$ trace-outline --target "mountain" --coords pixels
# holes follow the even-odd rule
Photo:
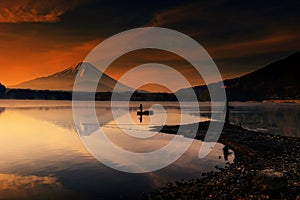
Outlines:
[[[72,66],[60,72],[44,77],[37,78],[32,80],[21,83],[17,85],[11,86],[8,88],[26,89],[39,90],[72,91],[73,89],[73,85],[78,71],[80,75],[80,87],[81,85],[80,91],[89,91],[92,85],[97,84],[91,81],[96,79],[102,75],[101,80],[98,82],[100,83],[97,88],[97,92],[108,92],[112,91],[117,81],[104,73],[102,74],[102,72],[92,65],[88,63],[79,63]],[[124,92],[130,90],[130,88],[122,84],[121,84],[119,92]],[[89,76],[86,75],[89,74]]]
[[[0,83],[0,96],[6,92],[6,87]]]
[[[223,84],[227,86],[226,91],[228,99],[232,101],[264,100],[283,99],[300,99],[300,80],[299,76],[300,58],[300,52],[298,52],[292,55],[291,55],[284,59],[271,63],[266,66],[255,71],[240,77],[232,79],[225,80]],[[203,85],[199,86],[193,87],[197,95],[200,100],[209,100],[209,95],[207,87]],[[182,89],[176,92],[180,93],[185,93],[187,89]],[[218,82],[212,85],[218,88]]]

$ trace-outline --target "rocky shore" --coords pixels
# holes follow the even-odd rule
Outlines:
[[[144,196],[145,199],[295,199],[300,200],[300,138],[296,138],[274,135],[246,130],[238,126],[230,124],[226,124],[218,141],[234,151],[235,155],[234,163],[224,170],[219,168],[220,172],[204,174],[202,177],[196,177],[192,180],[181,182],[171,183],[162,188]],[[189,132],[193,125],[185,125],[183,135],[186,137],[193,137],[200,140],[204,139],[209,123],[209,122],[200,123],[196,137],[190,135]],[[160,132],[171,134],[176,134],[179,126],[164,126]]]

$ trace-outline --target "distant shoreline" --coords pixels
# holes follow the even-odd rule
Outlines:
[[[73,96],[73,91],[61,91],[41,90],[19,89],[8,89],[5,93],[0,95],[0,99],[26,100],[72,100]],[[121,101],[127,101],[129,94],[131,96],[130,99],[132,101],[167,101],[174,102],[178,101],[176,95],[171,93],[151,93],[135,92],[132,94],[128,92],[122,92],[124,93],[117,93],[118,98],[114,100]],[[258,99],[232,99],[229,97],[230,102],[252,102],[275,103],[293,103],[300,104],[300,99],[269,99],[264,100]],[[111,101],[112,92],[95,92],[95,101]],[[77,99],[75,100],[90,100],[91,94],[93,93],[83,92],[78,92]],[[203,99],[198,99],[199,102],[206,102],[211,100],[208,97]],[[185,102],[191,102],[190,98],[186,97]]]
[[[293,99],[289,100],[265,100],[261,102],[266,103],[293,103],[300,104],[300,100],[295,99],[291,100]]]

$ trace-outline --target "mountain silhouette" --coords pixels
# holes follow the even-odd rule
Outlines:
[[[299,76],[300,56],[300,52],[291,55],[286,58],[279,60],[267,65],[264,67],[240,77],[226,80],[225,80],[223,84],[227,86],[226,91],[228,99],[232,101],[264,100],[277,99],[300,99],[300,81]],[[192,87],[200,100],[208,100],[210,99],[208,90],[206,85]],[[185,94],[186,90],[187,89],[182,89],[176,92]],[[216,84],[212,84],[213,87],[219,87],[219,83],[214,83]]]
[[[97,92],[109,92],[113,91],[113,89],[117,82],[116,80],[103,73],[96,68],[92,65],[88,63],[83,63],[81,62],[66,69],[60,72],[44,77],[37,78],[32,80],[21,83],[17,85],[11,86],[9,88],[25,89],[38,90],[42,90],[65,91],[72,91],[73,89],[75,79],[78,72],[80,77],[79,81],[80,85],[79,91],[90,91],[90,88],[95,85],[98,85]],[[128,91],[131,89],[123,84],[119,83],[120,85],[118,92],[123,92]],[[93,80],[97,80],[102,74],[101,80],[97,83],[93,82]]]

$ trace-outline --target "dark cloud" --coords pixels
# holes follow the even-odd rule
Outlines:
[[[65,12],[74,8],[80,4],[83,0],[74,0],[70,1],[64,0],[51,0],[47,1],[25,0],[13,0],[15,1],[7,0],[2,0],[0,3],[0,23],[11,23],[34,22],[45,22],[49,23],[56,22],[60,20],[60,16],[64,14]]]
[[[300,50],[300,35],[298,34],[300,30],[300,15],[299,11],[300,5],[300,1],[260,1],[256,0],[252,1],[220,0],[214,1],[195,1],[189,2],[184,5],[175,6],[169,9],[160,10],[154,13],[149,25],[154,26],[161,26],[177,30],[189,35],[199,42],[211,55],[217,63],[221,71],[226,71],[227,74],[234,74],[238,75],[257,68],[272,61],[271,58],[275,60]],[[278,55],[277,59],[274,55]]]
[[[300,11],[300,2],[295,0],[285,1],[274,0],[270,1],[255,0],[251,1],[223,0],[206,1],[182,0],[162,0],[143,1],[131,0],[127,1],[115,0],[50,0],[46,1],[24,0],[1,0],[0,5],[0,50],[2,54],[0,61],[13,67],[5,70],[9,73],[16,68],[29,67],[28,74],[23,77],[24,73],[20,74],[21,79],[29,79],[34,75],[48,74],[73,64],[84,57],[94,47],[103,40],[122,31],[143,26],[156,26],[168,28],[187,34],[196,40],[207,50],[214,60],[225,78],[236,76],[252,71],[269,63],[300,50]],[[151,55],[147,52],[139,57],[131,56],[119,63],[118,69],[111,72],[118,76],[119,71],[134,64],[151,61],[167,63],[183,70],[188,74],[187,66],[182,64],[176,57],[164,57],[160,54]],[[15,58],[19,57],[23,58],[18,63]],[[4,74],[0,79],[6,80]],[[39,67],[40,63],[43,63],[43,68]],[[12,82],[13,77],[6,82]]]

